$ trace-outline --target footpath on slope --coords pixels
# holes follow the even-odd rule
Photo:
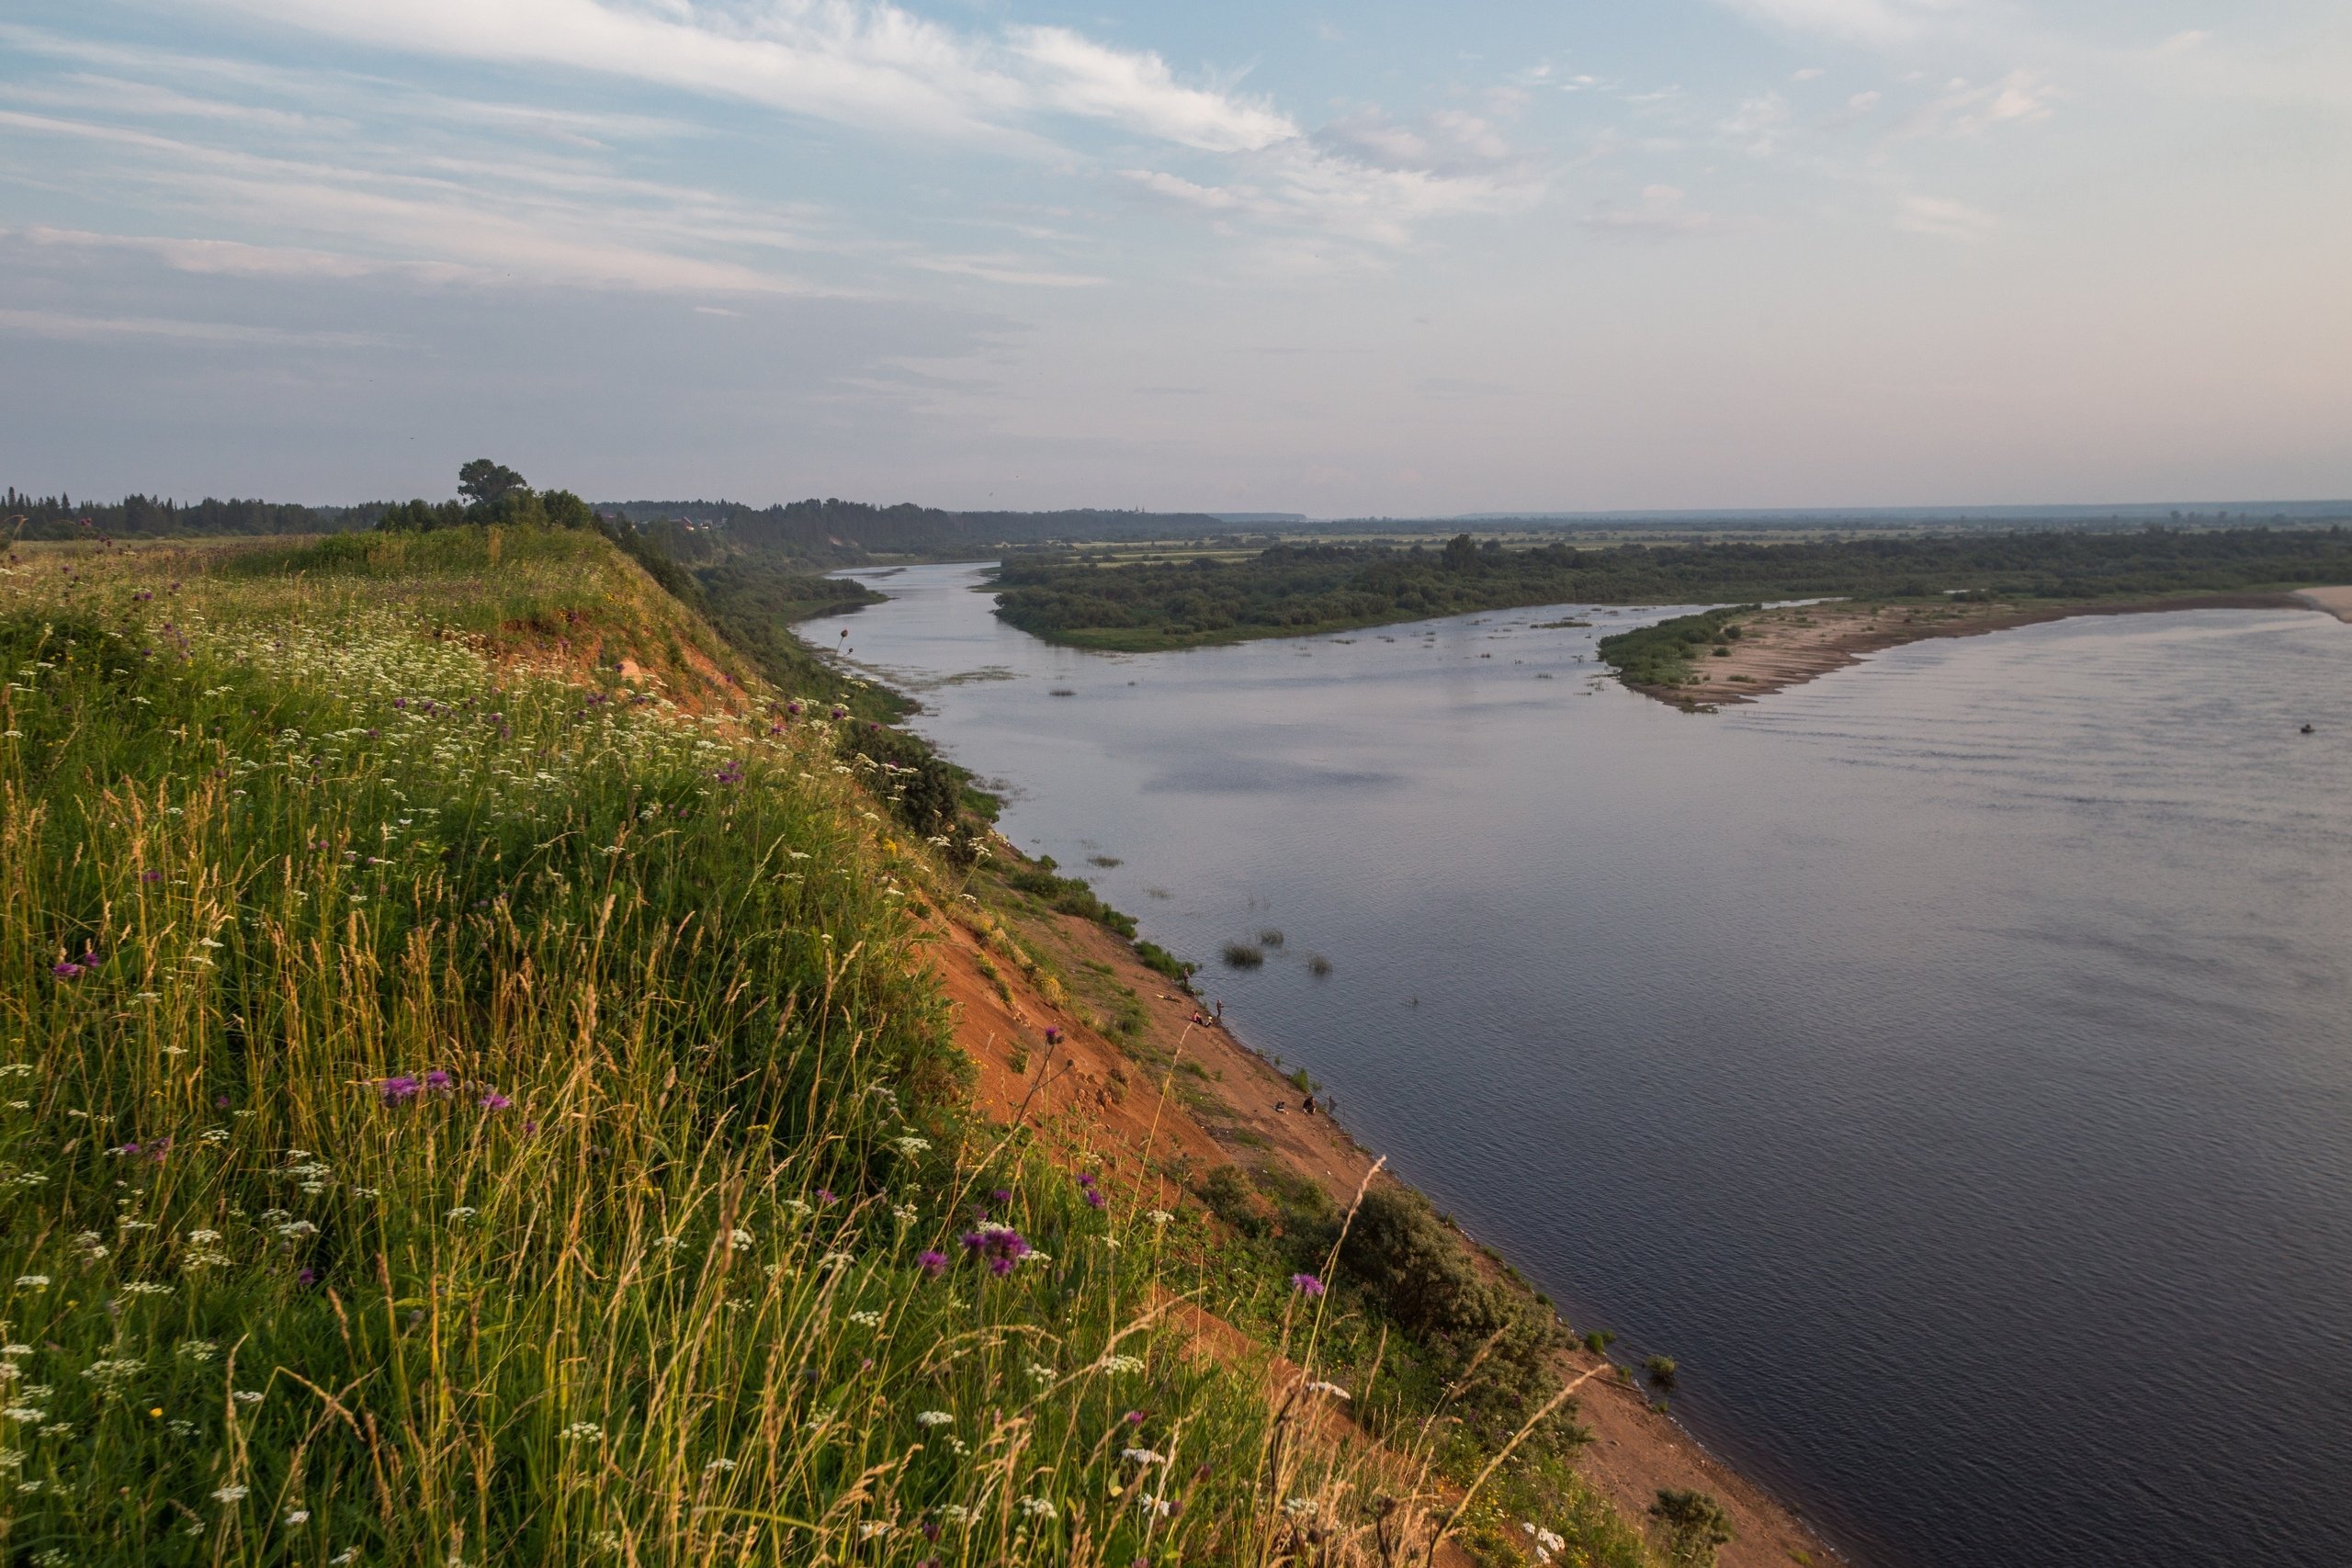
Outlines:
[[[1226,1028],[1192,1022],[1200,1002],[1144,965],[1131,947],[1095,923],[1066,915],[1025,920],[1024,928],[1075,975],[1091,964],[1108,969],[1107,984],[1133,990],[1147,1012],[1133,1043],[1125,1049],[1082,1021],[1078,1006],[1051,1004],[1017,970],[991,960],[973,933],[955,920],[934,920],[940,977],[956,1009],[956,1037],[978,1068],[974,1104],[985,1116],[1127,1149],[1172,1201],[1181,1195],[1166,1171],[1205,1172],[1223,1165],[1272,1162],[1321,1186],[1343,1210],[1373,1170],[1374,1159],[1326,1114],[1301,1114],[1298,1090]],[[1723,1568],[1777,1568],[1837,1561],[1838,1555],[1784,1506],[1701,1446],[1678,1423],[1652,1410],[1639,1389],[1601,1359],[1578,1349],[1558,1359],[1561,1380],[1599,1370],[1578,1393],[1577,1418],[1594,1438],[1577,1456],[1577,1468],[1639,1530],[1660,1488],[1698,1490],[1713,1495],[1731,1517],[1736,1538],[1718,1554]],[[1141,1066],[1139,1056],[1193,1062],[1184,1095],[1173,1091],[1174,1068]],[[1464,1237],[1463,1247],[1491,1276],[1501,1273],[1490,1257]],[[1242,1337],[1211,1318],[1195,1337]],[[1047,1025],[1063,1031],[1051,1049],[1039,1043]]]

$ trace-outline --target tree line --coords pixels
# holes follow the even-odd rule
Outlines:
[[[2309,528],[2041,530],[1774,543],[1736,542],[1580,548],[1563,542],[1514,550],[1459,534],[1442,547],[1285,544],[1235,561],[1204,557],[1118,566],[1086,565],[1063,551],[1009,558],[999,573],[998,615],[1047,639],[1110,649],[1146,649],[1308,633],[1518,606],[1575,603],[1679,604],[1816,597],[1921,597],[1972,592],[2065,600],[2254,590],[2352,581],[2352,532],[2338,525]]]

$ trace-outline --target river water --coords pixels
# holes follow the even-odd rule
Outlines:
[[[1202,973],[1242,1038],[1326,1082],[1349,1129],[1562,1303],[1571,1321],[1680,1362],[1677,1416],[1865,1562],[1924,1567],[2352,1563],[2352,626],[2307,612],[2212,611],[2075,620],[1907,647],[1746,708],[1690,716],[1595,679],[1593,638],[1665,612],[1517,611],[1311,639],[1127,657],[1056,649],[993,620],[978,568],[952,565],[869,577],[891,602],[803,629],[925,702],[913,727],[1007,793],[1006,834],[1082,875]],[[1287,939],[1254,974],[1219,967],[1221,945],[1272,927]]]

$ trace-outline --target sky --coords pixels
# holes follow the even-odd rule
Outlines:
[[[452,493],[458,462],[484,455],[595,499],[839,497],[973,508],[1111,507],[1413,516],[1481,511],[2257,500],[2352,496],[2352,7],[2338,0],[1217,0],[1119,7],[1004,0],[8,0],[0,21],[0,479],[44,494],[233,494],[322,502]]]

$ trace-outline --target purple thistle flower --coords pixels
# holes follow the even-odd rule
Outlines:
[[[998,1205],[1009,1204],[1012,1201],[1013,1195],[1010,1190],[1001,1188],[994,1190],[991,1195],[993,1202]]]
[[[406,1103],[415,1098],[422,1087],[415,1078],[403,1075],[400,1075],[381,1080],[377,1087],[381,1102],[387,1106],[395,1106]]]
[[[1099,1190],[1090,1186],[1084,1189],[1084,1199],[1090,1207],[1100,1210],[1105,1206],[1106,1200]]]
[[[804,711],[804,706],[799,701],[795,700],[786,704],[786,710],[788,715],[795,717],[801,716]]]
[[[71,980],[79,976],[84,971],[84,966],[70,960],[57,962],[51,968],[52,975],[62,980]]]
[[[1000,1257],[993,1259],[989,1265],[991,1274],[1001,1278],[1009,1275],[1014,1266],[1012,1258]]]
[[[153,884],[162,881],[164,874],[160,870],[152,869],[141,873],[141,883]]]
[[[119,1156],[128,1156],[139,1154],[141,1146],[134,1142],[125,1144],[115,1148],[110,1152]]]
[[[828,1189],[821,1188],[817,1190],[816,1196],[820,1205],[831,1206],[838,1201],[837,1195]]]
[[[832,719],[838,720],[847,716],[847,709],[842,706],[836,705],[831,709],[831,716]]]
[[[1124,1418],[1128,1425],[1138,1426],[1145,1420],[1145,1413],[1139,1409],[1127,1411]]]
[[[318,1277],[317,1271],[313,1268],[305,1267],[297,1273],[297,1284],[306,1288],[316,1283]]]
[[[1051,1044],[1057,1043],[1062,1036],[1062,1031],[1057,1026],[1048,1026],[1044,1031],[1044,1038],[1046,1043]]]
[[[482,1095],[479,1102],[483,1109],[493,1111],[504,1110],[511,1107],[512,1103],[510,1099],[498,1091],[492,1090]]]
[[[949,1266],[950,1260],[946,1255],[933,1248],[922,1253],[917,1261],[927,1277],[935,1278],[944,1273]]]
[[[456,1083],[455,1077],[444,1069],[431,1069],[424,1074],[422,1080],[422,1088],[446,1093],[453,1089]]]
[[[1317,1298],[1326,1294],[1326,1287],[1323,1281],[1315,1274],[1300,1272],[1291,1276],[1291,1283],[1295,1291],[1302,1295],[1310,1298]]]
[[[941,1527],[937,1521],[926,1519],[919,1527],[927,1541],[935,1541],[940,1538]]]

